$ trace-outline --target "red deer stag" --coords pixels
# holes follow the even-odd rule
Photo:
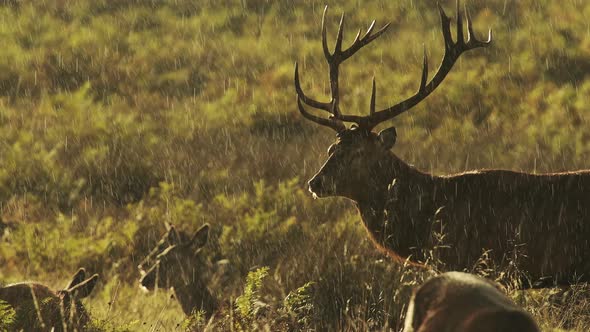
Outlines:
[[[540,332],[539,327],[528,313],[519,307],[503,293],[497,284],[471,274],[459,272],[448,272],[432,278],[419,287],[414,293],[409,304],[405,322],[404,332],[492,332],[496,331],[509,332]]]
[[[207,242],[209,231],[209,225],[204,225],[192,235],[176,230],[174,226],[167,224],[167,231],[157,245],[141,263],[138,267],[141,275],[140,284],[142,288],[151,291],[157,288],[168,289],[172,287],[185,315],[190,315],[196,310],[203,310],[207,318],[214,314],[218,307],[218,301],[209,291],[206,283],[202,277],[206,269],[206,265],[200,252]]]
[[[26,282],[7,285],[0,288],[0,299],[8,303],[16,311],[16,319],[11,328],[17,331],[83,331],[90,320],[89,316],[80,300],[88,296],[94,288],[98,280],[98,273],[86,279],[86,269],[80,268],[65,289],[54,291],[44,285],[37,283]]]
[[[457,2],[456,41],[451,36],[450,20],[439,5],[445,49],[441,64],[433,78],[428,82],[428,63],[425,53],[419,89],[413,96],[393,106],[375,112],[375,83],[373,79],[369,116],[362,116],[341,114],[338,84],[339,65],[386,31],[389,24],[373,34],[374,20],[364,37],[359,32],[350,47],[343,50],[343,15],[340,23],[333,53],[327,47],[325,18],[327,6],[322,19],[322,41],[323,51],[329,65],[331,100],[325,103],[311,98],[301,90],[297,63],[294,78],[299,111],[307,119],[337,131],[337,141],[329,147],[327,160],[309,182],[309,189],[315,197],[342,196],[353,200],[372,239],[378,247],[397,259],[409,258],[412,263],[425,261],[425,253],[436,247],[447,248],[438,250],[440,260],[451,270],[472,269],[485,248],[498,267],[506,267],[517,247],[519,252],[522,287],[541,287],[553,284],[565,284],[590,278],[590,171],[582,171],[546,174],[531,174],[505,170],[477,170],[453,175],[441,176],[424,173],[403,161],[390,151],[396,141],[395,126],[376,133],[372,131],[378,124],[402,114],[420,102],[439,86],[461,54],[470,50],[488,46],[492,40],[491,29],[486,42],[475,39],[471,20],[467,13],[467,38],[464,37],[462,16]],[[330,117],[321,117],[307,112],[303,104],[328,112]],[[445,233],[445,246],[439,246],[433,234],[443,228]],[[344,122],[354,123],[349,129]]]

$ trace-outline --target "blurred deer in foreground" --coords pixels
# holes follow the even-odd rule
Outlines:
[[[497,284],[471,274],[459,272],[448,272],[432,278],[419,287],[413,294],[406,314],[404,332],[540,332],[539,328],[531,316],[506,296]]]
[[[16,319],[12,328],[16,331],[83,331],[91,319],[80,300],[88,296],[94,288],[98,280],[98,273],[86,278],[86,269],[80,268],[66,287],[62,290],[54,291],[44,285],[38,283],[26,282],[7,285],[0,288],[0,299],[8,303],[16,311]]]
[[[453,175],[439,176],[422,172],[403,161],[390,151],[397,139],[395,126],[376,133],[372,130],[379,124],[407,111],[424,99],[440,85],[462,53],[489,45],[492,40],[491,29],[486,42],[475,39],[469,14],[466,15],[467,35],[465,39],[462,15],[457,1],[456,37],[454,42],[451,33],[451,21],[439,5],[445,51],[441,64],[432,79],[428,81],[428,63],[425,52],[419,89],[413,96],[391,107],[376,112],[375,83],[373,79],[369,116],[341,114],[339,90],[339,65],[386,31],[390,24],[373,33],[374,20],[362,38],[359,30],[350,48],[342,49],[344,15],[340,22],[334,52],[330,52],[327,43],[325,22],[327,6],[322,19],[322,41],[323,51],[329,65],[331,101],[323,102],[310,98],[301,89],[297,63],[294,78],[299,111],[305,118],[336,131],[338,140],[329,147],[327,160],[318,172],[309,182],[309,189],[315,197],[342,196],[353,200],[372,239],[378,247],[397,259],[417,263],[426,261],[426,254],[437,248],[439,259],[451,270],[472,269],[485,248],[498,267],[506,267],[518,248],[519,268],[525,272],[517,279],[523,279],[522,287],[540,287],[552,284],[564,284],[590,279],[590,171],[582,171],[546,174],[531,174],[505,170],[476,170]],[[308,113],[304,104],[329,113],[327,118]],[[345,127],[346,122],[355,123],[349,128]],[[433,236],[437,231],[443,236]]]
[[[206,281],[202,279],[207,267],[200,254],[201,250],[208,241],[209,225],[204,225],[192,235],[176,230],[174,226],[167,224],[167,231],[156,246],[138,266],[141,275],[140,284],[142,288],[152,291],[157,288],[168,289],[172,287],[185,315],[191,315],[194,310],[203,310],[207,318],[214,314],[218,307],[218,301],[208,290]]]

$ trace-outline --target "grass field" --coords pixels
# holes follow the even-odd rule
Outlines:
[[[304,89],[315,96],[328,99],[329,83],[321,46],[320,22],[324,5],[330,5],[327,21],[329,39],[334,37],[341,12],[346,12],[345,44],[351,42],[359,27],[366,28],[373,18],[379,26],[391,20],[390,31],[341,66],[341,107],[348,113],[368,113],[371,78],[377,79],[377,107],[386,107],[411,95],[419,86],[423,47],[427,49],[431,68],[436,68],[443,51],[437,7],[432,0],[397,1],[144,0],[4,1],[0,4],[0,216],[6,226],[0,245],[0,283],[35,280],[59,289],[80,266],[102,277],[91,298],[84,300],[98,331],[179,331],[206,328],[222,330],[290,330],[399,331],[411,289],[429,275],[393,262],[373,248],[352,203],[340,198],[313,200],[305,184],[324,160],[327,147],[335,138],[332,132],[304,120],[297,111],[293,81],[294,62],[298,60]],[[404,160],[427,172],[446,174],[479,168],[502,168],[535,172],[590,169],[590,3],[578,0],[469,1],[476,34],[483,40],[489,26],[494,29],[494,45],[463,55],[440,88],[416,108],[395,120],[399,137],[394,152]],[[196,315],[187,319],[170,292],[144,293],[139,288],[137,265],[165,232],[165,221],[189,232],[208,222],[211,226],[210,242],[202,252],[210,266],[210,289],[223,305],[211,323]],[[510,292],[511,296],[533,314],[545,331],[590,331],[590,302],[584,285],[556,298],[557,290]],[[451,15],[455,1],[440,1]]]

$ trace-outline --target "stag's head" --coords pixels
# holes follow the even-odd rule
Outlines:
[[[389,23],[374,33],[375,22],[374,20],[363,37],[359,31],[350,47],[342,50],[344,16],[342,14],[333,53],[328,50],[325,21],[327,9],[326,5],[322,20],[322,40],[323,52],[329,66],[331,100],[327,102],[318,101],[307,96],[303,91],[300,84],[298,68],[296,63],[294,81],[297,94],[297,102],[300,113],[307,119],[319,124],[333,129],[337,134],[337,141],[328,148],[328,158],[317,174],[309,182],[309,190],[318,197],[333,196],[343,196],[359,201],[363,192],[362,188],[373,187],[384,182],[383,175],[381,171],[394,155],[389,152],[394,145],[397,137],[395,127],[390,127],[377,133],[372,130],[379,124],[395,117],[410,109],[428,96],[444,79],[460,55],[469,50],[489,45],[493,37],[490,29],[488,41],[479,41],[474,37],[472,23],[467,12],[466,18],[467,28],[467,38],[464,37],[463,20],[457,0],[456,41],[451,37],[451,21],[439,5],[439,9],[445,46],[445,52],[440,66],[432,79],[428,81],[428,62],[424,51],[423,67],[419,89],[413,96],[397,104],[382,110],[376,111],[375,102],[376,97],[375,79],[373,78],[369,115],[363,116],[341,114],[338,83],[339,65],[363,47],[383,34],[389,28]],[[329,113],[329,117],[322,117],[309,113],[303,104]],[[354,123],[349,128],[345,123]]]
[[[208,239],[209,229],[209,225],[205,225],[200,228],[192,235],[178,230],[172,225],[167,224],[167,231],[156,246],[140,264],[138,267],[141,275],[140,284],[142,288],[150,291],[159,288],[167,289],[172,288],[179,289],[187,285],[196,283],[201,283],[201,277],[205,268],[205,264],[200,254]]]
[[[338,132],[336,142],[329,146],[327,153],[328,158],[316,175],[309,182],[309,189],[316,197],[337,196],[343,196],[358,201],[362,199],[359,195],[363,192],[362,188],[373,187],[383,182],[378,173],[380,163],[386,162],[389,149],[394,145],[396,138],[395,128],[390,128],[377,134],[357,126]]]

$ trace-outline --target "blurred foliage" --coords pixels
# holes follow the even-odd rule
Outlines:
[[[225,304],[212,323],[196,318],[194,326],[228,326],[235,323],[234,301],[245,294],[243,281],[252,270],[269,267],[258,296],[268,306],[264,318],[255,319],[259,328],[368,330],[399,329],[411,287],[424,276],[389,261],[374,249],[349,202],[338,199],[313,201],[305,189],[305,182],[321,164],[333,134],[301,118],[296,109],[292,79],[294,62],[299,61],[303,88],[317,98],[328,99],[329,85],[320,39],[320,17],[325,4],[330,6],[327,17],[329,39],[333,42],[341,12],[346,11],[345,44],[351,42],[358,27],[366,28],[374,17],[378,26],[392,20],[389,32],[341,66],[341,106],[345,113],[364,114],[368,111],[371,76],[377,79],[377,107],[384,108],[409,96],[418,88],[423,46],[428,50],[430,68],[436,68],[443,52],[438,13],[433,1],[316,1],[225,0],[11,1],[0,2],[0,156],[0,215],[11,231],[0,239],[0,279],[4,282],[34,279],[53,284],[80,266],[101,274],[101,288],[88,304],[100,330],[170,330],[181,328],[182,316],[177,302],[165,294],[146,295],[138,293],[136,266],[163,234],[165,221],[191,232],[204,223],[212,224],[211,239],[206,251],[212,270],[222,258],[230,262],[223,272],[210,271],[212,292]],[[492,26],[495,40],[491,47],[464,55],[437,91],[410,112],[394,120],[400,134],[394,153],[425,171],[443,174],[478,168],[505,168],[538,172],[590,168],[590,78],[590,3],[578,0],[469,1],[468,6],[479,38]],[[573,326],[562,319],[582,307],[546,307],[546,294],[524,298],[523,303],[547,327],[587,329],[590,319],[581,314]],[[440,1],[452,16],[454,1]]]
[[[265,303],[261,301],[260,294],[259,295],[264,279],[268,276],[269,268],[267,267],[263,267],[249,273],[248,274],[243,293],[236,298],[235,304],[238,314],[243,321],[251,321],[255,320],[259,313],[259,311],[264,309]],[[240,330],[249,330],[241,326]]]
[[[0,331],[7,331],[14,327],[13,325],[15,322],[16,317],[16,313],[14,309],[8,304],[4,301],[0,300]]]

